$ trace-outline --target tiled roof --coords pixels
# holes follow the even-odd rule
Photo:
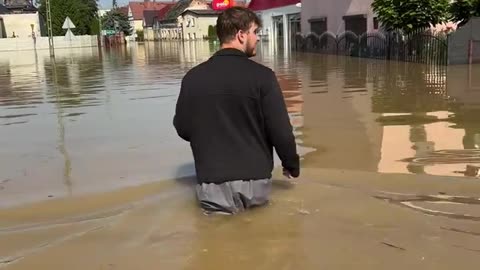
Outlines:
[[[251,0],[250,5],[249,3],[249,8],[255,11],[259,11],[264,10],[275,8],[297,4],[301,2],[301,0]]]
[[[9,14],[10,12],[4,5],[0,4],[0,14]]]
[[[131,12],[132,10],[132,15],[134,20],[143,20],[144,12],[146,10],[160,10],[167,6],[171,5],[173,5],[169,3],[151,2],[130,2],[129,5]]]
[[[203,10],[187,9],[189,10],[185,10],[182,14],[189,12],[193,13],[197,15],[215,15],[215,16],[220,14],[221,12],[222,11],[210,10]]]
[[[164,19],[167,12],[171,9],[173,5],[171,4],[169,4],[162,9],[160,10],[144,10],[144,26],[148,27],[152,27],[155,22],[156,21],[160,21]]]
[[[193,0],[179,0],[167,13],[165,17],[165,20],[170,20],[175,19],[182,14],[185,10],[185,9],[189,7],[192,1]]]

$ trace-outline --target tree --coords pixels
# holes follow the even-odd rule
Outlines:
[[[448,17],[449,0],[374,0],[372,7],[383,27],[387,30],[401,30],[408,34],[418,30],[429,28],[429,27],[446,21]]]
[[[211,39],[217,39],[216,28],[217,27],[213,25],[209,25],[208,30],[208,38]]]
[[[118,30],[123,32],[126,36],[131,34],[132,29],[128,19],[128,16],[124,14],[117,9],[113,9],[105,14],[101,19],[102,23],[102,27],[103,29],[112,30],[116,30],[115,27],[115,22],[118,22]]]
[[[451,16],[451,20],[455,22],[459,22],[460,27],[461,26],[465,24],[469,21],[471,17],[480,17],[480,0],[457,0],[450,5],[450,9],[449,9]]]
[[[63,24],[67,16],[72,20],[76,28],[71,31],[77,35],[89,35],[96,34],[98,22],[98,9],[97,0],[50,0],[52,23],[53,31],[53,35],[58,36],[65,34],[66,30],[62,29]],[[46,0],[37,0],[37,4],[39,5],[39,11],[43,18],[46,19]]]

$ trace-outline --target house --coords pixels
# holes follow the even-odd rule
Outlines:
[[[143,21],[144,39],[147,40],[158,40],[159,36],[157,35],[154,27],[156,22],[164,19],[167,13],[173,6],[173,4],[168,4],[163,8],[159,10],[145,10],[143,16],[144,17]]]
[[[174,5],[173,5],[162,20],[156,21],[154,27],[156,32],[160,39],[184,39],[183,33],[183,29],[184,19],[182,15],[187,9],[194,10],[211,10],[210,1],[202,0],[180,0]]]
[[[136,32],[143,30],[144,22],[144,10],[160,10],[171,4],[171,2],[168,3],[164,2],[152,2],[148,0],[143,1],[145,2],[129,2],[128,7],[128,16],[132,29],[134,37],[136,37]]]
[[[301,23],[302,33],[307,34],[312,32],[319,35],[327,31],[328,31],[334,34],[340,34],[346,31],[351,31],[358,35],[362,34],[366,32],[371,32],[378,29],[379,25],[372,8],[370,7],[374,0],[324,0],[320,1],[316,0],[302,0]]]
[[[182,24],[183,40],[192,40],[201,39],[209,35],[209,28],[215,27],[218,15],[219,15],[220,11],[208,9],[199,10],[195,9],[186,9],[182,14]]]
[[[0,4],[0,15],[3,14],[8,14],[11,12],[2,4]]]
[[[42,35],[41,21],[39,13],[36,7],[28,0],[5,0],[4,5],[0,5],[0,38],[14,38],[12,37],[29,38],[38,37]]]
[[[4,6],[11,12],[8,13],[16,14],[35,13],[39,10],[33,5],[32,0],[5,0],[4,2]]]
[[[272,41],[280,47],[287,47],[290,40],[293,40],[294,36],[301,31],[301,19],[300,21],[301,9],[300,0],[252,0],[249,5],[250,9],[256,12],[258,16],[262,19],[263,27],[260,34],[263,40]]]

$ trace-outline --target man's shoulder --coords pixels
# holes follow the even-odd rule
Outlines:
[[[271,74],[275,72],[270,68],[264,65],[253,60],[249,59],[248,62],[250,63],[251,67],[255,69],[255,71],[261,72],[263,76],[264,75],[267,74]]]
[[[202,74],[198,74],[204,72],[206,66],[208,62],[209,61],[205,61],[205,62],[199,64],[193,67],[186,72],[183,78],[183,80],[187,80]]]
[[[229,67],[233,72],[238,71],[242,71],[248,70],[252,72],[256,76],[263,78],[268,78],[275,75],[274,71],[270,68],[262,64],[250,59],[244,58],[241,63],[237,62],[238,63],[233,63]],[[211,59],[201,63],[187,71],[183,79],[186,80],[206,76],[212,72],[210,72],[213,67],[212,65],[217,65],[218,63],[217,63]],[[226,63],[222,63],[223,66]]]

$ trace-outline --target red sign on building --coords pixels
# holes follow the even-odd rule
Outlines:
[[[215,10],[224,10],[226,9],[234,6],[234,0],[213,0],[212,4],[212,8]]]

